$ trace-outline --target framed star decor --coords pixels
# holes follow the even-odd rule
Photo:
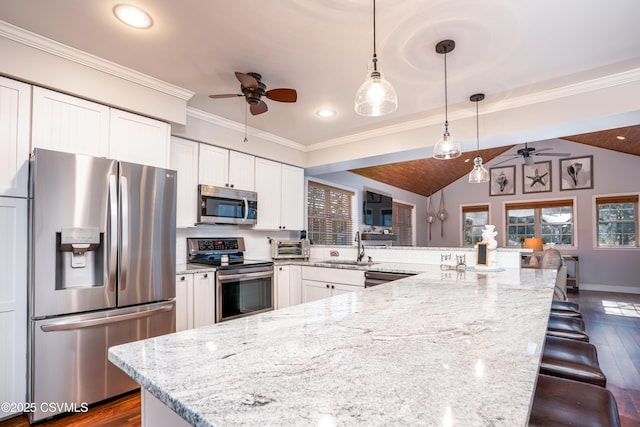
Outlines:
[[[522,166],[523,176],[522,180],[523,186],[523,193],[552,192],[551,165],[551,161],[544,161],[542,162],[537,162],[532,165],[523,164]]]

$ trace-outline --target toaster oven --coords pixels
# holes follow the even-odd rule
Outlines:
[[[285,240],[271,239],[271,249],[272,259],[308,259],[310,256],[310,243],[308,239],[292,240]]]

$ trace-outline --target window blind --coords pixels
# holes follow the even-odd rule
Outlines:
[[[601,204],[617,204],[634,203],[638,203],[638,195],[625,195],[623,196],[616,196],[600,197],[596,197],[596,204],[600,205]]]
[[[352,216],[352,198],[355,194],[350,191],[311,181],[308,181],[308,236],[315,244],[338,245],[351,245],[354,237],[353,233]]]
[[[393,202],[392,223],[393,232],[396,237],[396,241],[392,244],[395,246],[412,246],[413,244],[412,240],[413,230],[412,218],[413,206],[408,205],[397,202]]]

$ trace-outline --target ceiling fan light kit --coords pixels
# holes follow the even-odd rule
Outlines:
[[[460,144],[454,140],[449,129],[448,119],[447,78],[447,70],[446,55],[455,49],[455,42],[452,40],[443,40],[436,44],[436,52],[444,55],[445,87],[445,121],[442,136],[435,145],[433,155],[435,159],[444,160],[453,159],[459,157],[462,153]]]
[[[479,141],[479,118],[478,103],[483,100],[484,100],[485,96],[484,94],[475,94],[470,97],[470,100],[476,104],[476,126],[477,152],[476,156],[474,160],[474,166],[469,176],[469,183],[482,183],[490,181],[490,176],[488,171],[483,165],[483,161],[480,156]]]
[[[391,84],[386,80],[378,68],[378,61],[376,51],[376,47],[375,0],[373,0],[373,55],[365,81],[359,88],[355,97],[355,111],[359,114],[365,116],[379,116],[388,114],[394,112],[397,108],[397,98],[395,90]]]

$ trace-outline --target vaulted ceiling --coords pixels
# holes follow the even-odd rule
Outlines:
[[[449,160],[438,160],[430,158],[387,164],[365,168],[351,169],[350,172],[424,196],[429,196],[464,176],[469,174],[473,166],[473,162],[476,152],[465,152],[460,158]],[[566,140],[637,156],[640,156],[640,125],[570,136],[562,138]],[[513,149],[515,145],[479,151],[485,164],[497,157]]]

